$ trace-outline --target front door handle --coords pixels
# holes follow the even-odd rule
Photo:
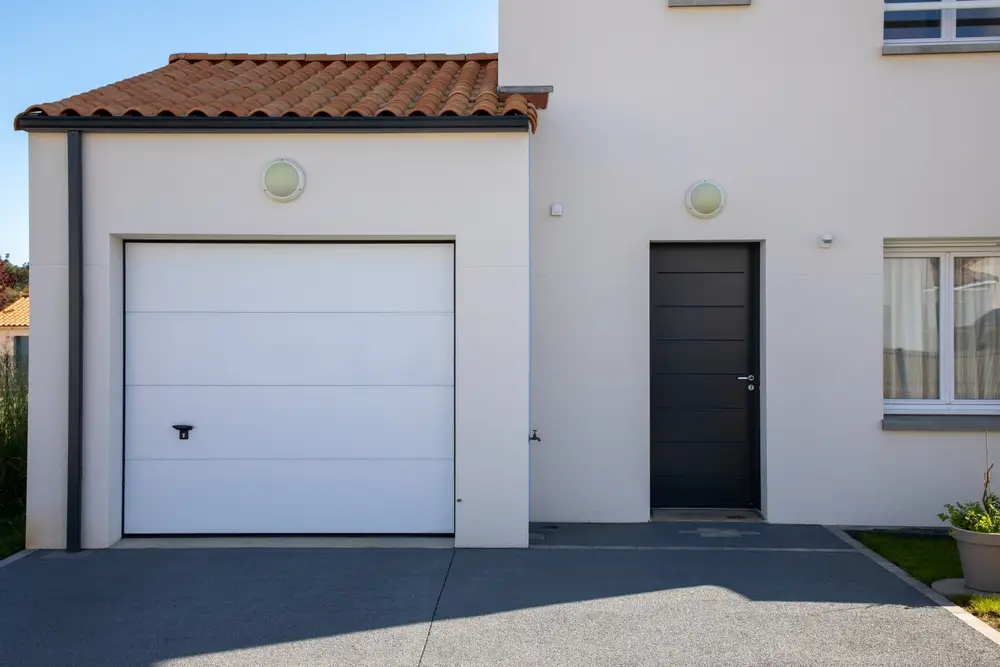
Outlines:
[[[752,382],[756,379],[754,375],[749,375],[747,376],[740,376],[736,379],[741,380],[743,380]]]

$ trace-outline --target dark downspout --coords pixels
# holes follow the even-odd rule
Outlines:
[[[68,414],[68,457],[67,482],[66,548],[67,552],[79,552],[82,547],[82,367],[83,344],[83,225],[82,132],[75,130],[67,132],[68,182]]]

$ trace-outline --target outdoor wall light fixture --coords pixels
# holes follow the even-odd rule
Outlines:
[[[262,174],[262,186],[265,194],[274,201],[281,202],[288,202],[297,198],[303,191],[305,184],[305,177],[304,172],[298,164],[291,160],[282,158],[271,162],[264,170]]]
[[[701,180],[694,183],[686,192],[686,206],[691,214],[702,219],[714,218],[722,212],[726,204],[726,197],[724,189],[717,183],[707,180]]]

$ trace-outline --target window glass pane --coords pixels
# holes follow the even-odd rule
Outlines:
[[[1000,9],[975,9],[973,10],[958,10],[957,15],[957,38],[1000,38]]]
[[[15,363],[18,369],[24,372],[27,372],[29,341],[28,336],[15,336],[13,339],[13,346]]]
[[[937,10],[931,11],[901,12],[885,12],[884,35],[884,40],[938,39],[942,37],[942,12]],[[886,0],[891,4],[903,2],[910,2],[914,0]]]
[[[983,258],[956,257],[955,263],[955,394],[957,399],[1000,399],[1000,288],[1000,258],[995,257]]]
[[[884,266],[884,399],[939,399],[939,258],[885,258]]]

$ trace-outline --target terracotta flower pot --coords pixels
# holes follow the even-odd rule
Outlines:
[[[966,587],[978,591],[993,593],[1000,593],[1000,533],[979,533],[953,527],[952,534],[956,540],[962,565]]]

